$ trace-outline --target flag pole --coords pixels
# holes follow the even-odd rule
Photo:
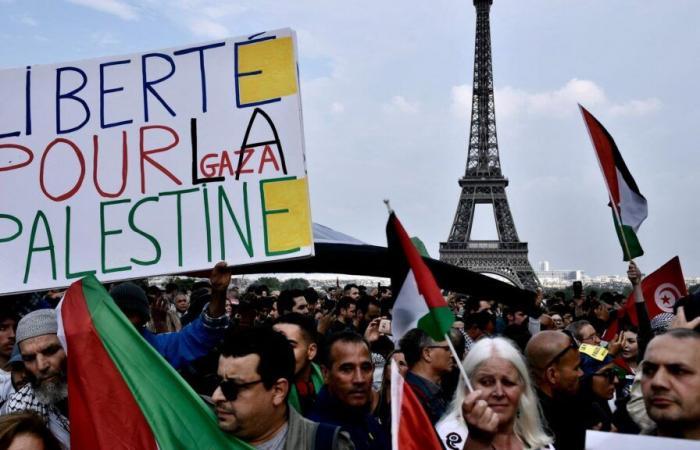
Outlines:
[[[445,338],[451,351],[451,352],[456,364],[458,367],[462,377],[469,392],[473,392],[474,390],[464,368],[460,359],[452,343],[449,333],[445,333]]]
[[[615,224],[619,231],[626,254],[630,257],[630,261],[633,261],[630,250],[625,237],[619,212],[613,198],[612,193],[608,184],[607,179],[603,176],[606,188],[615,218]],[[584,113],[584,109],[581,104],[578,104],[590,141],[594,149],[594,151],[601,173],[605,174],[602,164],[598,155],[594,141]]]
[[[447,341],[448,345],[456,364],[458,367],[462,377],[469,392],[473,392],[473,388],[469,379],[462,365],[462,362],[459,357],[452,343],[450,338],[449,333],[445,333],[445,340]],[[394,212],[390,205],[389,199],[384,199],[383,201],[390,215],[394,213]]]

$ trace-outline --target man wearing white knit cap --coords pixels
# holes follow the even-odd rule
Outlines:
[[[16,340],[26,368],[30,375],[30,382],[11,396],[8,402],[8,413],[30,410],[37,412],[46,420],[50,430],[67,450],[70,444],[69,431],[66,369],[67,365],[66,354],[57,336],[57,328],[56,311],[51,309],[43,309],[29,313],[19,321],[16,333]]]

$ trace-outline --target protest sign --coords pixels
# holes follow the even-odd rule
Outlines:
[[[699,446],[698,441],[666,438],[652,436],[634,435],[604,432],[587,430],[585,450],[604,450],[628,448],[638,450],[653,450],[664,449],[683,450],[698,449]]]
[[[288,28],[249,36],[138,54],[0,71],[0,236],[0,293],[27,291],[69,285],[71,280],[91,273],[105,281],[207,269],[220,259],[236,265],[313,255],[313,248],[303,136],[295,33]]]

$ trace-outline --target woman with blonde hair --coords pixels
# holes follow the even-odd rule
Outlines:
[[[452,450],[520,450],[553,449],[551,437],[544,432],[539,404],[528,371],[524,357],[510,340],[499,337],[479,340],[472,348],[462,363],[475,392],[468,393],[462,378],[449,408],[436,426],[439,435],[446,448]]]

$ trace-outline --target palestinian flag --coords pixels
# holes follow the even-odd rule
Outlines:
[[[608,189],[615,227],[623,250],[623,259],[627,261],[644,254],[636,234],[641,224],[646,218],[648,213],[647,202],[640,192],[635,181],[626,166],[613,139],[599,121],[584,108],[579,105],[597,155],[600,166]]]
[[[646,309],[650,320],[662,313],[673,313],[675,304],[679,299],[688,295],[679,257],[675,256],[654,272],[645,277],[641,284]],[[610,325],[604,334],[604,339],[611,340],[619,330],[619,320],[626,317],[632,325],[638,326],[638,321],[633,290],[626,301],[624,308],[617,311],[617,318]]]
[[[391,361],[391,397],[392,419],[392,450],[442,450],[443,448],[436,432],[430,420],[412,389],[401,376],[395,363]]]
[[[393,212],[389,216],[386,229],[391,274],[392,288],[399,290],[392,311],[392,332],[394,337],[397,341],[408,331],[413,328],[420,328],[436,341],[444,340],[454,321],[454,316],[443,297],[430,271],[403,227]]]
[[[59,336],[67,353],[68,391],[70,406],[71,446],[72,450],[121,449],[253,449],[240,440],[219,430],[216,417],[199,397],[174,370],[144,339],[122,313],[96,278],[90,276],[72,284],[58,307]]]

